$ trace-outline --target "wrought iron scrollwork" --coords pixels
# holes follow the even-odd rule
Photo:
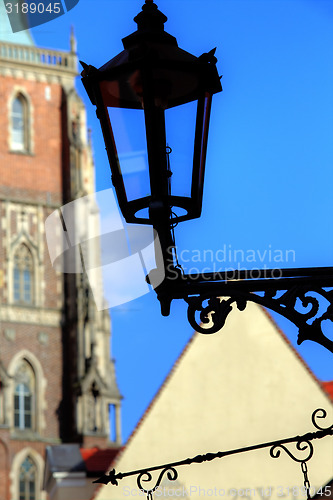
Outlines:
[[[308,476],[307,462],[312,458],[314,451],[312,440],[322,438],[329,435],[333,436],[333,425],[326,427],[321,427],[318,423],[318,419],[326,418],[327,414],[324,409],[316,409],[312,415],[312,422],[317,431],[308,433],[301,436],[297,436],[276,441],[249,446],[242,448],[199,455],[176,462],[123,473],[116,473],[114,469],[94,482],[97,483],[118,485],[118,480],[128,476],[137,476],[137,487],[146,494],[148,500],[152,500],[153,493],[159,486],[164,475],[171,481],[176,481],[178,474],[176,467],[209,461],[219,458],[223,458],[230,455],[266,448],[270,448],[270,456],[273,458],[278,458],[282,451],[286,452],[293,460],[301,464],[301,468],[304,478],[304,487],[309,498],[310,484]],[[152,481],[152,471],[160,471],[157,481],[151,488],[145,488],[142,483]],[[306,452],[308,454],[298,457],[287,448],[287,445],[295,442],[297,451],[302,453]]]
[[[326,418],[327,414],[326,410],[322,409],[318,409],[314,411],[312,415],[312,422],[315,427],[319,430],[324,431],[331,429],[333,429],[333,423],[331,426],[327,427],[322,427],[317,423],[317,419],[320,418]]]
[[[261,293],[250,291],[233,291],[227,294],[227,288],[218,296],[214,296],[211,292],[194,296],[187,297],[189,322],[194,329],[200,333],[209,334],[218,332],[224,325],[228,316],[236,305],[238,310],[243,311],[249,301],[254,302],[275,311],[293,322],[299,328],[297,343],[301,344],[304,340],[312,340],[322,345],[333,353],[333,341],[324,335],[322,326],[325,320],[333,321],[333,290],[328,290],[318,287],[295,286],[287,290],[279,290],[270,288]],[[329,304],[323,313],[320,309],[320,302],[323,298]]]
[[[226,319],[233,309],[232,303],[236,303],[237,308],[241,311],[245,309],[248,299],[242,298],[230,298],[228,299],[216,297],[212,297],[204,295],[200,295],[199,297],[190,297],[186,299],[189,306],[188,309],[188,319],[191,326],[198,332],[204,334],[212,334],[218,332],[225,324]],[[199,322],[196,318],[196,312],[199,312]],[[206,306],[203,305],[207,302]]]
[[[271,448],[270,450],[270,454],[272,458],[278,458],[280,455],[280,450],[284,450],[289,456],[291,458],[295,461],[301,463],[306,462],[312,458],[314,450],[313,447],[312,443],[309,441],[300,441],[296,443],[296,449],[302,452],[304,451],[308,451],[308,455],[304,457],[300,458],[296,458],[298,457],[292,453],[287,447],[281,444],[276,445]]]
[[[308,500],[310,497],[310,490],[311,488],[308,473],[307,463],[312,457],[314,452],[314,448],[311,440],[319,438],[324,436],[328,433],[333,434],[333,425],[326,427],[321,427],[317,422],[317,418],[326,418],[327,414],[324,409],[318,409],[313,412],[311,420],[315,428],[317,428],[318,432],[309,433],[299,438],[299,439],[296,443],[296,449],[302,452],[307,451],[308,454],[299,458],[295,455],[283,444],[274,444],[269,451],[272,458],[279,458],[281,450],[285,451],[290,458],[301,464],[301,469],[304,479],[304,487]]]
[[[149,489],[145,489],[140,481],[148,482],[152,480],[152,474],[148,470],[141,472],[137,478],[137,483],[138,489],[147,494],[147,498],[151,498],[152,493],[158,488],[165,473],[166,473],[167,477],[170,481],[175,481],[178,476],[177,470],[172,467],[165,467],[161,472],[156,483],[153,487]]]

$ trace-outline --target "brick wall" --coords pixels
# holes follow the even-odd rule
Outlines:
[[[32,199],[45,202],[47,197],[49,202],[60,203],[62,198],[62,150],[61,119],[62,90],[60,85],[19,79],[10,77],[0,77],[0,107],[2,111],[0,121],[0,194],[7,195],[15,198]],[[31,110],[31,127],[30,132],[31,154],[12,153],[9,149],[9,102],[15,91],[21,91],[29,97]],[[50,96],[48,101],[46,95]],[[47,86],[50,90],[46,91]]]
[[[42,325],[31,325],[16,323],[9,323],[3,322],[0,343],[1,356],[5,369],[8,370],[10,362],[18,351],[26,351],[33,354],[38,360],[41,366],[43,377],[38,383],[43,385],[39,389],[43,400],[41,409],[43,414],[42,428],[40,433],[42,438],[59,438],[59,428],[58,411],[60,402],[62,398],[62,351],[61,332],[59,328],[49,327]],[[8,328],[15,332],[15,337],[11,339],[6,338],[6,332]]]

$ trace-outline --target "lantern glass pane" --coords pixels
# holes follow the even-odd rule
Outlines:
[[[195,132],[197,105],[197,101],[193,101],[176,107],[170,108],[165,111],[166,135],[167,146],[171,147],[171,153],[169,154],[170,166],[172,174],[171,181],[171,194],[177,196],[191,196],[191,186]]]
[[[110,120],[112,127],[122,174],[128,201],[130,201],[150,195],[150,187],[147,150],[145,127],[144,110],[133,109],[108,108]]]

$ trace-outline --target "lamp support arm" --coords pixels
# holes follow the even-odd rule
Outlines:
[[[254,302],[275,311],[289,320],[298,327],[298,345],[307,340],[311,340],[321,345],[333,353],[333,340],[327,336],[328,327],[332,330],[333,314],[333,268],[302,268],[298,269],[269,269],[250,271],[233,271],[214,273],[195,274],[195,275],[175,273],[173,277],[167,276],[156,291],[162,307],[162,315],[165,310],[164,303],[170,304],[173,299],[184,299],[188,305],[188,321],[196,331],[206,334],[216,333],[223,327],[228,316],[235,305],[241,312],[245,309],[248,302]]]

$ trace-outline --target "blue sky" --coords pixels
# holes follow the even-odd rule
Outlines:
[[[216,255],[220,249],[240,251],[229,265],[245,267],[289,267],[328,266],[332,264],[333,236],[331,225],[332,204],[333,114],[333,3],[329,0],[157,0],[158,8],[169,17],[165,29],[177,38],[180,47],[197,55],[217,47],[218,69],[222,76],[223,92],[214,96],[208,148],[202,218],[180,224],[176,230],[176,241],[185,269],[213,266],[207,255]],[[181,301],[174,301],[169,318],[161,317],[156,294],[152,293],[111,310],[113,336],[112,345],[120,388],[123,395],[123,439],[127,438],[192,333],[186,317],[186,305]],[[136,26],[132,19],[141,10],[142,0],[80,0],[79,4],[65,15],[47,24],[31,29],[37,45],[68,50],[70,26],[74,26],[78,44],[79,59],[99,67],[122,50],[121,39],[135,30]],[[96,171],[97,191],[111,187],[109,169],[99,126],[94,111],[78,79],[77,88],[87,106],[88,123],[92,130]],[[297,349],[319,378],[325,380],[333,379],[332,355],[313,342],[306,342]],[[278,322],[295,345],[297,329],[277,316]],[[257,262],[249,262],[245,256],[256,254]],[[274,266],[273,257],[280,254],[280,262]],[[193,255],[200,255],[201,262],[193,261]]]

